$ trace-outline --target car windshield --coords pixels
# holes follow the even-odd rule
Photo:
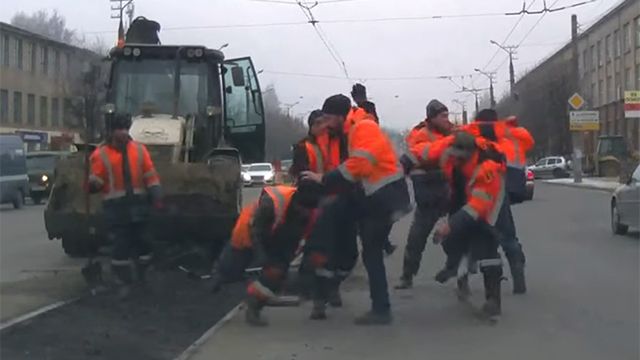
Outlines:
[[[144,109],[155,113],[174,114],[174,81],[176,69],[176,61],[169,59],[145,59],[141,61],[120,60],[114,65],[115,97],[115,103],[117,111],[134,115],[140,115]],[[207,105],[209,72],[207,63],[199,62],[195,63],[183,61],[180,65],[180,89],[177,115],[183,115],[204,112]]]
[[[58,156],[54,155],[38,155],[36,156],[27,156],[27,167],[29,171],[45,171],[49,172],[54,170]]]
[[[257,164],[255,165],[251,165],[249,169],[249,171],[255,172],[264,171],[271,171],[272,169],[272,167],[270,165],[266,164]]]
[[[547,160],[546,158],[544,159],[542,159],[535,163],[535,166],[541,166],[546,164]]]

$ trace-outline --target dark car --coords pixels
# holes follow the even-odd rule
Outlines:
[[[22,140],[19,136],[12,134],[0,134],[0,204],[12,203],[14,208],[18,209],[22,207],[24,203],[24,198],[28,192],[28,182],[24,148],[24,144]]]
[[[34,203],[35,204],[40,204],[44,198],[48,198],[53,180],[56,164],[58,160],[69,155],[69,152],[43,151],[35,152],[27,153],[26,157],[27,161],[27,166],[29,181],[29,195]]]

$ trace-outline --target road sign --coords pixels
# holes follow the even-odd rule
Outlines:
[[[599,111],[570,111],[570,131],[595,131],[599,130]]]
[[[574,93],[568,100],[568,102],[574,110],[578,110],[584,105],[585,101],[578,93]]]
[[[640,91],[625,91],[624,96],[624,109],[626,118],[640,118]]]

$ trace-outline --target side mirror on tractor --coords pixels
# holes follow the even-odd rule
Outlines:
[[[231,68],[233,85],[238,87],[243,86],[245,86],[245,80],[243,68],[238,66],[236,66]]]

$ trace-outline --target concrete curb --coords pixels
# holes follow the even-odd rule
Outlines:
[[[615,191],[615,188],[607,188],[600,186],[589,184],[581,183],[583,184],[577,185],[573,183],[566,183],[554,182],[543,180],[543,183],[552,185],[559,186],[569,187],[577,189],[582,189],[595,190],[607,192],[612,193]],[[619,185],[616,185],[616,189],[617,187]]]

